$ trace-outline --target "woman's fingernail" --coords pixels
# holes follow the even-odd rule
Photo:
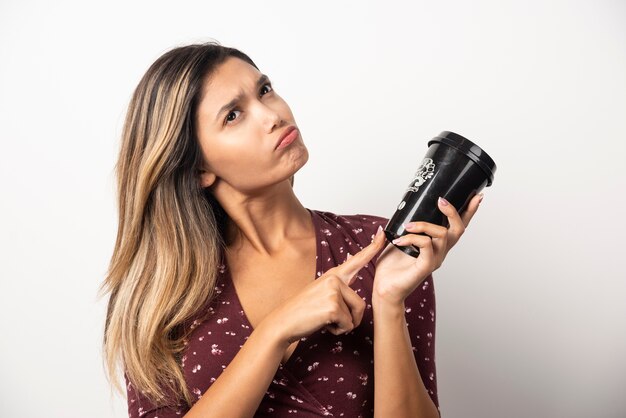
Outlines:
[[[399,237],[395,239],[391,242],[396,245],[401,245],[403,244],[403,240],[402,237]]]
[[[479,199],[479,204],[481,203],[484,197],[484,195],[485,194],[481,193],[478,195],[480,196]]]
[[[441,197],[439,197],[439,203],[445,206],[449,204],[449,203],[445,198]]]

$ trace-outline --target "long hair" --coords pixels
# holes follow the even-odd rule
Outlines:
[[[123,128],[120,151],[116,167],[118,207],[118,225],[117,236],[107,275],[100,288],[101,294],[110,292],[103,341],[103,355],[109,381],[122,393],[116,368],[121,360],[125,375],[134,386],[156,403],[184,400],[191,407],[192,397],[184,379],[180,359],[186,340],[194,327],[186,326],[213,299],[220,254],[226,246],[224,239],[228,215],[210,192],[200,186],[199,175],[202,159],[195,126],[197,108],[204,82],[228,57],[237,57],[258,68],[248,56],[239,50],[223,46],[215,41],[178,47],[166,52],[153,63],[141,79],[131,98]]]

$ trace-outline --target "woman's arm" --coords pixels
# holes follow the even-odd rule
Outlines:
[[[307,285],[298,293],[275,309],[257,326],[231,362],[187,414],[185,418],[224,417],[250,417],[254,416],[273,378],[287,348],[291,343],[323,327],[327,328],[331,333],[338,335],[351,330],[360,323],[365,307],[363,299],[348,286],[356,279],[356,275],[385,245],[384,235],[381,231],[370,244],[342,264],[328,270],[320,277]]]
[[[202,395],[200,399],[189,410],[187,405],[180,405],[156,406],[132,386],[126,377],[128,393],[129,417],[135,417],[154,418],[158,417],[169,418],[180,417],[182,410],[188,411],[184,416],[185,418],[204,417],[253,417],[257,410],[273,378],[288,345],[283,338],[279,337],[273,327],[266,323],[261,323],[250,335],[233,359],[220,375]]]
[[[441,197],[438,202],[439,210],[448,218],[449,227],[422,221],[411,222],[403,225],[408,233],[394,240],[393,243],[399,246],[413,246],[420,249],[419,257],[413,258],[389,244],[376,260],[374,287],[372,294],[372,306],[374,311],[375,417],[438,417],[439,411],[431,400],[423,383],[412,352],[412,347],[405,320],[404,301],[434,271],[440,267],[448,252],[460,239],[477,210],[482,197],[482,193],[473,197],[462,215],[452,205]]]
[[[398,303],[390,303],[381,298],[375,292],[372,296],[372,305],[374,320],[374,371],[375,375],[374,418],[381,418],[388,417],[435,418],[439,417],[439,412],[430,397],[424,385],[417,366],[415,360],[405,318],[405,309],[404,302]]]
[[[273,378],[288,345],[272,328],[261,323],[250,335],[237,354],[219,377],[185,415],[185,418],[206,417],[252,417],[257,410]]]
[[[287,342],[280,338],[272,328],[261,323],[250,335],[237,354],[230,363],[184,417],[188,418],[221,417],[252,417],[256,412],[278,368],[280,362],[288,346]]]

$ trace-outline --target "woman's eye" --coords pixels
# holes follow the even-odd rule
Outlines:
[[[229,122],[231,122],[235,119],[229,119],[230,115],[234,114],[234,112],[241,112],[238,110],[233,110],[231,111],[227,114],[225,122],[227,123]]]
[[[235,113],[233,112],[241,112],[240,110],[232,109],[227,115],[225,119],[225,124],[229,124],[229,123],[234,121],[234,119],[229,117]],[[265,87],[269,87],[269,91],[264,94],[266,94],[274,90],[271,84],[272,83],[266,83],[261,89],[262,92],[265,88]]]
[[[269,86],[270,90],[268,91],[273,91],[273,87],[272,87],[271,83],[267,83],[262,87],[262,91],[265,86]]]

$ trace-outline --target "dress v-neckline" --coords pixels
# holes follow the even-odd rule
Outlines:
[[[237,309],[241,314],[241,319],[249,333],[246,338],[254,331],[254,327],[251,324],[240,300],[233,283],[231,273],[225,257],[224,256],[223,263],[225,267],[226,281],[231,288],[234,298],[233,297]],[[310,214],[314,228],[316,244],[316,267],[314,275],[314,280],[317,280],[318,276],[318,272],[322,272],[322,255],[321,236],[319,220],[317,219],[317,215],[314,210],[306,208]],[[302,340],[301,338],[286,362],[281,361],[281,366],[284,367],[289,365],[293,362],[300,350]],[[310,337],[309,335],[306,339]]]

